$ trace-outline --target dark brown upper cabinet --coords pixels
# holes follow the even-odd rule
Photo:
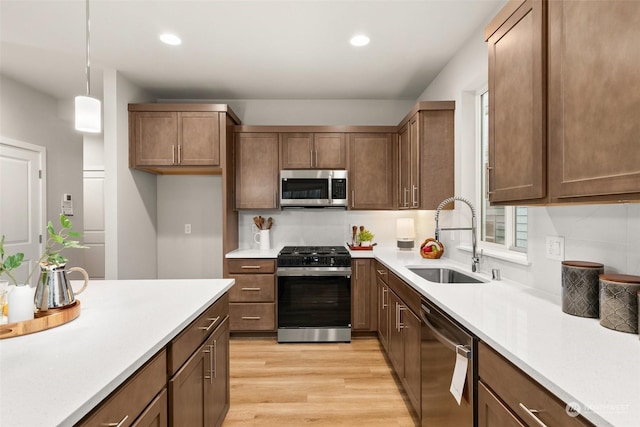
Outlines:
[[[280,163],[282,169],[346,169],[346,134],[342,133],[280,133]]]

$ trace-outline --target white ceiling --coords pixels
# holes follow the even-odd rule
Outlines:
[[[158,99],[416,99],[465,41],[474,34],[481,38],[481,32],[475,32],[506,0],[458,0],[298,1],[144,0],[91,0],[91,65],[92,93],[100,96],[103,69],[116,69],[138,86],[149,90]],[[61,99],[69,98],[85,92],[85,0],[0,0],[0,73]],[[159,32],[176,32],[184,42],[179,48],[165,45],[158,41]],[[353,48],[347,40],[359,31],[368,34],[372,41],[366,48]]]

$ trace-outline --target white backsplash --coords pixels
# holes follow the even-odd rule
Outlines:
[[[270,235],[272,249],[287,245],[344,245],[351,242],[352,225],[358,226],[363,225],[375,235],[373,242],[384,246],[396,245],[396,218],[414,218],[417,230],[416,247],[423,240],[433,234],[433,212],[425,211],[351,211],[332,209],[288,209],[280,211],[242,211],[239,216],[239,236],[241,248],[252,249],[258,249],[258,244],[254,242],[253,236],[257,229],[253,224],[253,217],[261,215],[265,218],[272,217],[274,222]],[[425,233],[431,233],[427,237]]]
[[[520,265],[485,256],[481,260],[481,271],[488,272],[493,268],[500,268],[502,277],[513,280],[546,292],[558,301],[561,294],[561,261],[546,259],[545,250],[545,236],[563,236],[565,240],[565,259],[598,262],[605,264],[605,272],[640,275],[640,204],[601,204],[597,205],[529,207],[529,246],[528,251],[529,265]],[[241,211],[240,216],[240,247],[246,249],[258,249],[258,245],[253,242],[253,217],[259,215],[275,219],[271,237],[272,248],[288,245],[329,245],[350,243],[351,225],[363,225],[375,234],[374,242],[386,246],[396,246],[396,218],[414,218],[416,226],[416,249],[424,239],[434,235],[434,211],[350,211],[326,209],[312,210],[293,209],[280,211]],[[445,256],[470,265],[471,253],[456,248],[462,242],[468,245],[470,240],[468,232],[444,232],[442,238],[447,248]],[[453,223],[468,224],[466,209],[457,209],[453,212],[443,211],[440,218],[445,225]]]

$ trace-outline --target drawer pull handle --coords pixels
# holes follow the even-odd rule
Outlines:
[[[120,422],[114,423],[103,423],[100,425],[107,427],[121,427],[126,420],[128,419],[128,415],[125,415],[124,418],[121,419]]]
[[[208,318],[207,320],[211,321],[212,323],[208,326],[202,326],[197,329],[203,330],[208,332],[217,322],[220,318],[220,316],[218,316],[214,318]]]
[[[386,302],[385,301],[385,296],[387,296],[387,301],[388,301],[388,289],[386,288],[382,288],[382,308],[388,308],[388,302]]]
[[[212,369],[213,375],[217,380],[217,340],[214,340],[212,348],[213,354],[214,355],[213,360],[214,358]]]
[[[377,270],[378,274],[381,275],[387,275],[387,271],[383,270]]]
[[[519,405],[532,419],[536,421],[539,426],[543,427],[547,427],[545,423],[544,423],[538,418],[536,414],[540,412],[539,411],[534,409],[530,409],[526,407],[523,403],[519,403]]]
[[[242,316],[242,320],[260,320],[261,318],[262,317],[256,316]]]
[[[258,287],[244,287],[243,286],[242,291],[259,291],[262,289]]]
[[[262,266],[252,265],[244,265],[240,267],[242,268],[240,269],[260,269],[261,267]]]

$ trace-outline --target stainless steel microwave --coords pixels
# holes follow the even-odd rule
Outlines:
[[[347,199],[348,189],[347,170],[280,170],[280,206],[284,208],[289,207],[347,207],[348,203]]]

